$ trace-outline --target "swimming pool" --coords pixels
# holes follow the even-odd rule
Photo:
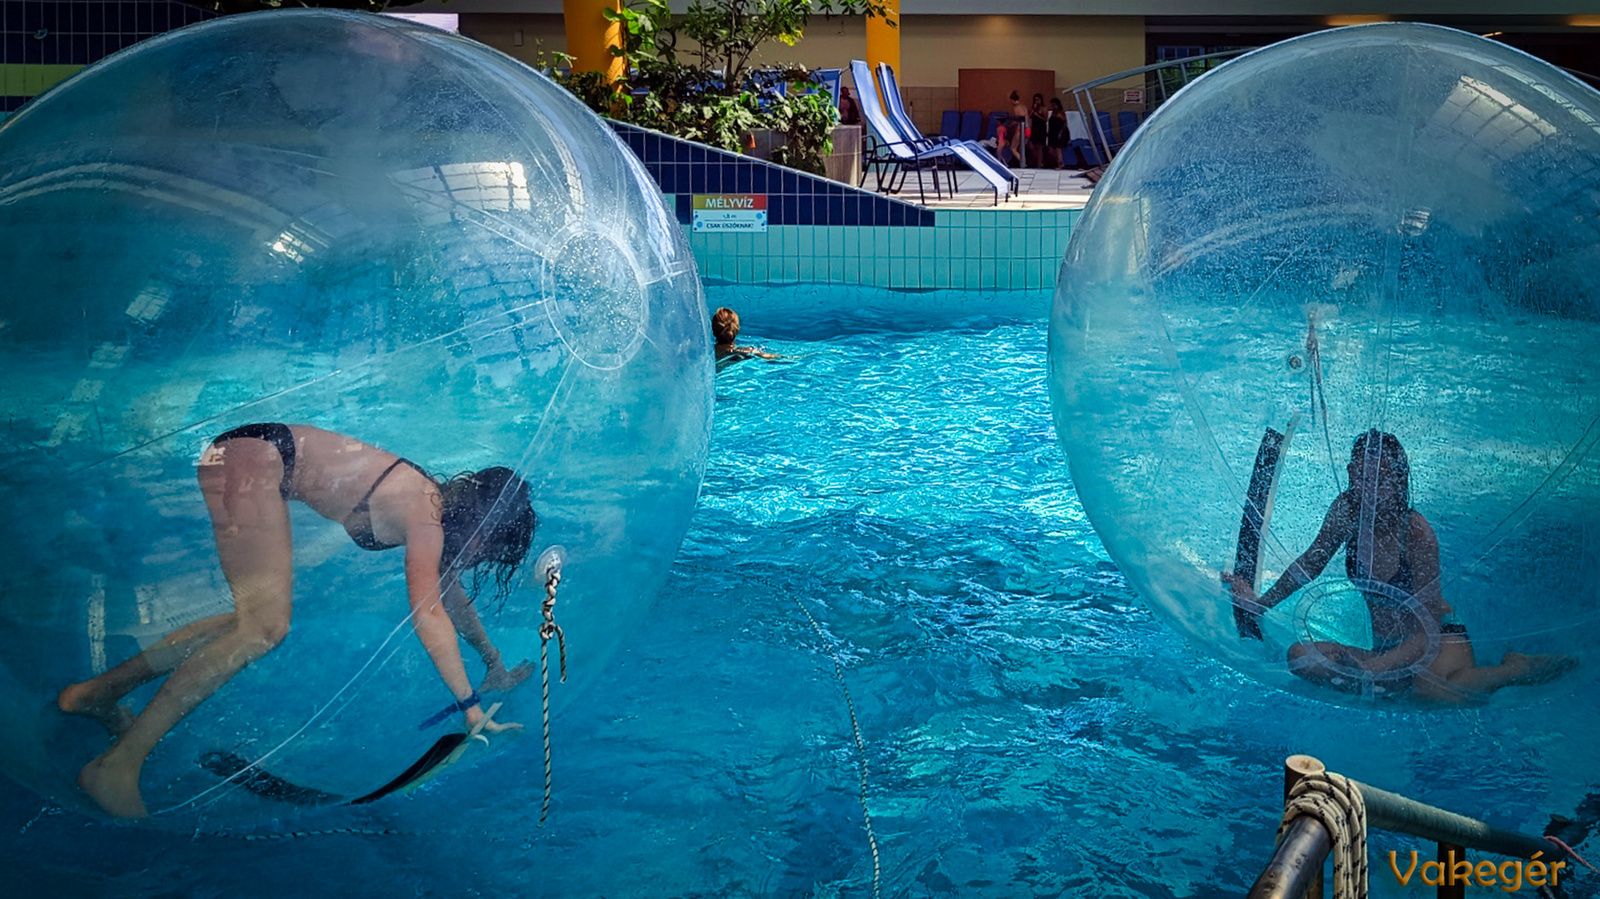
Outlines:
[[[1283,755],[1305,751],[1364,781],[1533,833],[1592,789],[1595,708],[1571,702],[1426,714],[1346,709],[1259,688],[1192,649],[1150,615],[1109,561],[1078,506],[1052,427],[1045,386],[1046,297],[1036,292],[898,294],[806,286],[763,291],[711,286],[707,302],[740,309],[746,340],[787,355],[784,364],[741,363],[718,377],[712,458],[690,532],[664,588],[587,691],[555,720],[555,802],[546,828],[536,827],[542,784],[538,737],[404,799],[284,820],[276,830],[215,836],[118,827],[51,810],[17,786],[0,786],[0,863],[20,895],[498,895],[613,896],[873,895],[873,854],[864,825],[852,704],[866,753],[865,790],[886,896],[1240,896],[1270,853]],[[1423,845],[1373,832],[1373,895],[1405,895],[1377,859]]]

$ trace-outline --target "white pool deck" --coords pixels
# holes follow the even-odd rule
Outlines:
[[[1094,187],[1080,171],[1028,168],[1013,168],[1020,182],[1020,194],[995,206],[993,191],[975,172],[957,171],[957,191],[954,197],[932,198],[930,181],[927,207],[935,209],[997,209],[1001,211],[1027,211],[1069,209],[1083,209]],[[917,203],[916,188],[913,180],[898,195],[899,199]],[[869,177],[867,187],[872,183]]]

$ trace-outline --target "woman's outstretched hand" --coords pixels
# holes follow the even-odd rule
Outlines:
[[[523,729],[523,724],[512,722],[498,722],[487,716],[481,707],[473,706],[466,711],[465,716],[469,731],[476,732],[499,733],[510,731],[519,731]]]

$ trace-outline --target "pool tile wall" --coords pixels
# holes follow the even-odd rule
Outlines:
[[[612,126],[656,180],[669,207],[685,229],[702,276],[708,281],[753,284],[824,282],[906,290],[958,289],[972,291],[1038,290],[1051,288],[1080,209],[1014,210],[1002,206],[982,209],[931,209],[759,160],[613,121]],[[765,194],[768,214],[765,232],[704,232],[693,228],[692,196],[716,194]]]

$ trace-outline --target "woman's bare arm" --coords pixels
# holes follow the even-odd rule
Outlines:
[[[461,585],[458,577],[451,577],[441,593],[445,611],[449,616],[457,633],[471,645],[491,668],[500,663],[500,653],[493,645],[471,599]]]
[[[1413,595],[1437,619],[1442,619],[1454,611],[1442,595],[1438,540],[1429,522],[1419,513],[1412,511],[1411,516],[1408,548],[1412,569]]]
[[[1233,584],[1236,600],[1253,599],[1264,609],[1271,609],[1322,573],[1334,554],[1349,539],[1352,521],[1346,500],[1342,494],[1331,506],[1314,541],[1260,598],[1240,597],[1240,592],[1249,593],[1249,585],[1237,580]]]
[[[412,517],[407,524],[405,571],[414,630],[457,703],[471,700],[475,692],[466,671],[457,640],[456,626],[444,606],[440,585],[439,562],[443,547],[443,531],[436,518],[427,510],[422,515]],[[477,726],[485,714],[479,704],[475,703],[464,709],[468,727]],[[490,721],[485,729],[496,731],[518,726]]]
[[[456,630],[478,653],[488,668],[479,689],[487,691],[508,689],[526,679],[532,672],[531,664],[525,661],[509,671],[505,666],[500,652],[493,644],[482,622],[472,598],[468,596],[457,577],[452,577],[442,593],[443,605]]]

